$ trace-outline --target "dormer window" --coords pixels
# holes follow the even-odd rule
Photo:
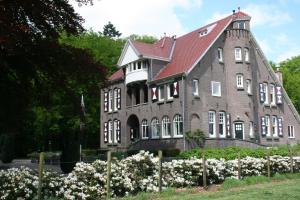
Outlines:
[[[208,34],[206,33],[208,32],[207,29],[202,30],[199,34],[200,34],[200,37]]]
[[[199,37],[201,37],[205,36],[211,32],[217,24],[216,22],[215,24],[213,24],[207,27],[202,29],[202,30],[199,31]]]
[[[238,24],[238,28],[241,29],[245,29],[245,22],[243,21],[239,21]]]

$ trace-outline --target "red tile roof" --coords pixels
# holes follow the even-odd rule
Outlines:
[[[171,60],[159,74],[157,74],[154,80],[159,80],[171,76],[189,71],[196,63],[206,52],[218,37],[230,23],[234,18],[238,18],[249,17],[248,15],[240,11],[234,14],[236,15],[231,15],[225,18],[207,25],[189,33],[178,38],[177,38],[175,43],[174,38],[169,37],[165,37],[160,40],[154,44],[148,44],[136,41],[132,41],[132,43],[138,52],[144,57],[152,57],[159,58],[168,59],[172,56]],[[111,76],[108,80],[114,80],[122,77],[124,72],[120,69]],[[212,30],[208,34],[201,37],[199,36],[199,32],[213,26],[215,25]],[[172,55],[171,56],[173,45],[175,45],[175,47]]]

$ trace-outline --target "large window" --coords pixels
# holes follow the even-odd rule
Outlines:
[[[199,80],[198,79],[194,79],[193,82],[192,88],[193,90],[193,94],[194,96],[198,96],[199,94],[199,85],[198,87],[199,83]]]
[[[118,121],[116,120],[114,120],[114,126],[113,135],[114,141],[113,139],[114,143],[115,143],[119,142],[117,140],[117,135]]]
[[[183,121],[181,115],[178,114],[174,116],[173,123],[173,130],[175,138],[177,136],[182,136],[183,134]]]
[[[108,104],[109,110],[109,112],[112,112],[113,110],[113,94],[112,90],[109,90],[108,96],[109,102],[109,106]]]
[[[167,98],[168,100],[173,99],[174,91],[174,87],[173,83],[169,83],[171,84],[167,84]]]
[[[151,122],[151,132],[152,138],[159,138],[160,132],[159,120],[157,118],[153,118]]]
[[[171,135],[171,127],[170,120],[168,116],[164,116],[162,120],[162,135],[163,139],[165,137],[170,137]]]
[[[218,60],[219,62],[223,62],[223,49],[222,48],[218,48]]]
[[[108,121],[108,142],[111,143],[113,142],[113,122],[112,121]]]
[[[276,99],[275,94],[275,85],[274,84],[270,84],[270,104],[274,106],[276,105],[276,100],[275,97]]]
[[[216,115],[215,111],[209,111],[208,115],[209,129],[209,136],[211,137],[215,137],[216,135]]]
[[[271,136],[270,129],[270,116],[266,115],[265,117],[266,123],[265,121],[266,125],[266,136],[269,137]]]
[[[250,61],[249,54],[249,49],[248,48],[244,48],[244,50],[245,62],[249,62]]]
[[[219,112],[219,134],[220,138],[224,138],[226,135],[226,121],[225,112]]]
[[[158,100],[160,101],[164,101],[164,86],[162,85],[158,87]]]
[[[268,83],[263,83],[264,94],[265,98],[264,104],[269,104],[269,100],[268,89]]]
[[[118,90],[116,87],[114,90],[114,98],[113,96],[114,102],[114,111],[117,111],[118,110],[117,106],[118,96]]]
[[[294,126],[288,126],[288,137],[291,138],[295,138],[294,131]]]
[[[242,52],[240,47],[236,47],[235,50],[234,54],[235,52],[235,60],[238,61],[242,61]]]
[[[247,93],[251,95],[252,93],[252,83],[250,79],[247,79],[246,82],[246,88],[247,86],[246,90],[247,88]]]
[[[149,138],[148,125],[148,123],[146,119],[142,120],[142,139],[146,139]]]
[[[243,82],[244,82],[243,78],[243,74],[237,74],[236,76],[236,80],[237,88],[239,89],[243,89]]]
[[[278,123],[277,116],[272,116],[272,133],[273,137],[278,137]]]
[[[221,84],[222,83],[213,81],[211,82],[212,96],[221,96]]]

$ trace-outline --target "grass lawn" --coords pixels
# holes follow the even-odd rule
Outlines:
[[[231,180],[224,184],[220,186],[215,186],[211,187],[208,191],[203,191],[203,188],[178,189],[169,189],[164,191],[160,194],[156,193],[141,193],[133,197],[123,198],[129,200],[149,200],[147,199],[155,200],[166,199],[191,200],[195,199],[208,200],[222,199],[227,200],[270,200],[291,200],[289,199],[300,200],[300,178],[299,174],[294,174],[292,175],[288,175],[289,177],[282,175],[269,179],[266,177],[250,177],[243,181]]]

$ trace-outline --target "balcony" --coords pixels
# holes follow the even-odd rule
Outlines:
[[[147,80],[148,78],[148,70],[147,68],[144,68],[140,69],[128,72],[126,75],[125,82],[126,85],[130,83],[141,81]]]

